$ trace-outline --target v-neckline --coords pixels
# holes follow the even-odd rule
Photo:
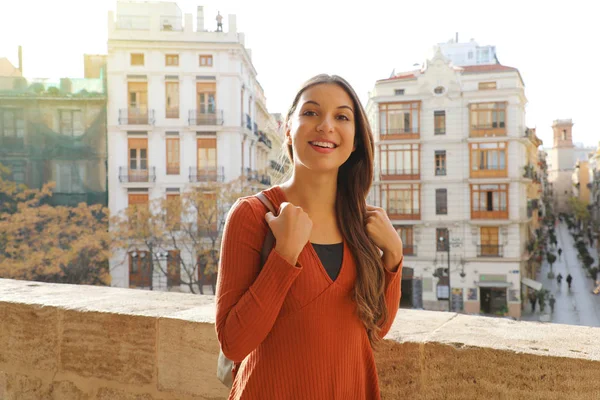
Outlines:
[[[330,285],[332,285],[340,281],[340,279],[345,269],[345,266],[347,263],[348,256],[346,239],[342,236],[343,249],[342,258],[342,263],[340,267],[340,270],[335,280],[332,280],[328,273],[321,261],[315,249],[309,240],[307,244],[309,253],[313,258],[317,264],[318,268]],[[283,200],[277,206],[277,210],[279,213],[279,207],[281,203],[285,202],[289,202],[282,188],[278,185],[273,187],[277,192],[278,196]]]

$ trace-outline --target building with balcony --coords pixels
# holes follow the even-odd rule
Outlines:
[[[534,131],[526,127],[524,111],[527,100],[518,69],[498,64],[494,48],[486,46],[487,58],[483,61],[483,51],[473,43],[464,46],[453,43],[449,52],[448,46],[438,45],[435,54],[417,70],[392,74],[389,78],[378,80],[370,93],[366,109],[376,140],[376,174],[369,200],[384,208],[401,236],[405,246],[403,289],[403,306],[493,314],[503,312],[519,318],[528,286],[522,284],[522,278],[532,278],[525,273],[529,254],[524,250],[532,233],[533,216],[537,210],[540,196],[536,148],[541,144]],[[470,57],[469,51],[481,55]],[[523,281],[538,287],[528,279]]]
[[[30,79],[20,76],[20,72],[2,76],[0,71],[0,163],[11,169],[8,179],[34,189],[39,189],[46,183],[55,182],[52,196],[46,200],[52,205],[75,206],[81,202],[107,205],[106,98],[104,79],[65,78],[57,79]]]
[[[107,66],[109,101],[108,105],[109,205],[112,214],[117,215],[131,205],[145,204],[156,199],[174,199],[189,190],[207,183],[226,183],[244,176],[257,191],[271,185],[275,149],[280,147],[276,121],[267,110],[265,94],[256,78],[257,72],[253,66],[250,49],[246,48],[244,34],[237,30],[236,15],[228,15],[227,31],[212,29],[205,25],[204,8],[198,5],[194,30],[193,14],[183,14],[175,2],[144,2],[118,1],[116,13],[108,12],[108,47]],[[133,271],[138,271],[135,262],[126,263],[127,254],[116,254],[111,261],[112,285],[130,288]],[[152,289],[177,289],[178,285],[155,275]],[[213,232],[211,227],[198,227],[198,232]],[[138,259],[145,250],[135,252]],[[197,255],[189,254],[189,258],[196,259]]]
[[[591,183],[593,180],[593,172],[588,161],[576,161],[573,173],[571,177],[572,189],[572,196],[577,198],[588,206],[590,204],[591,196],[590,190],[591,188]]]

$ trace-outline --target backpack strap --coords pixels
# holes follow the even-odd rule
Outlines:
[[[267,234],[265,238],[261,252],[261,268],[265,263],[272,249],[275,242],[275,238],[270,228],[269,227]],[[274,216],[277,216],[277,212],[275,211],[274,207],[268,198],[264,195],[263,191],[255,195],[266,207],[269,211],[273,213]]]

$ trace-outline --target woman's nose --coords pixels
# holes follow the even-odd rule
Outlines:
[[[330,118],[332,117],[324,116],[317,127],[317,131],[323,132],[325,133],[333,131],[334,127],[334,125],[333,120]]]

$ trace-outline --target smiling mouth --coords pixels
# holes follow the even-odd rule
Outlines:
[[[336,145],[336,144],[328,142],[325,142],[313,141],[308,143],[310,144],[317,147],[328,149],[333,149],[339,146]]]

